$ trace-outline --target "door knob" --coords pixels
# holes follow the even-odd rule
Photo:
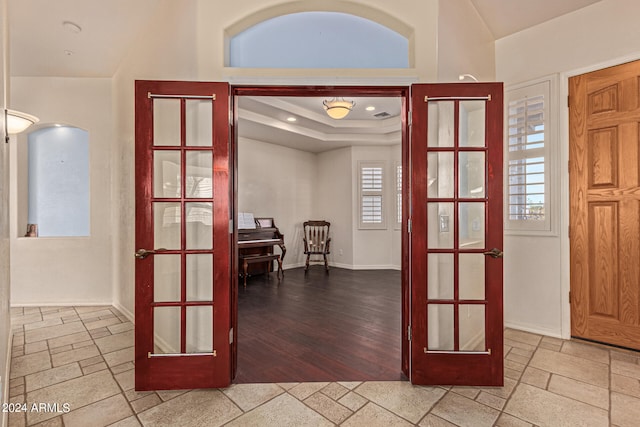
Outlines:
[[[489,251],[484,252],[483,254],[486,255],[490,256],[493,258],[502,258],[503,256],[503,252],[500,250],[496,248],[494,248]]]
[[[159,252],[166,251],[166,249],[162,248],[160,248],[156,250],[152,250],[142,249],[142,248],[135,252],[135,257],[138,259],[144,259],[148,256]]]

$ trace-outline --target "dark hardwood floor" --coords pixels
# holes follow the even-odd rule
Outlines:
[[[246,290],[240,286],[238,300],[238,368],[235,383],[275,382],[389,380],[407,379],[401,374],[401,271],[385,270],[351,270],[332,268],[327,275],[323,267],[313,265],[305,276],[303,268],[286,270],[283,280],[278,281],[275,273],[248,278]]]

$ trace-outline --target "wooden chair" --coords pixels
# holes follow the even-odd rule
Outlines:
[[[325,268],[327,272],[329,271],[327,256],[330,252],[330,245],[331,239],[329,235],[330,222],[322,220],[311,220],[303,223],[304,253],[307,255],[305,267],[305,273],[308,269],[311,255],[323,255]]]

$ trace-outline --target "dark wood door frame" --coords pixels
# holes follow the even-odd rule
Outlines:
[[[235,219],[238,208],[238,200],[237,175],[238,171],[237,156],[238,143],[237,120],[238,115],[236,98],[240,96],[321,97],[399,97],[401,101],[402,165],[403,171],[409,171],[409,128],[408,124],[410,88],[405,86],[256,86],[231,86],[231,102],[233,113],[230,154],[232,182],[231,191],[232,213]],[[403,179],[402,186],[402,224],[401,228],[402,244],[401,268],[402,286],[402,330],[397,332],[402,334],[401,352],[402,356],[402,372],[409,378],[409,339],[408,335],[410,307],[409,262],[409,238],[407,226],[409,215],[409,184],[407,179]],[[233,344],[231,350],[231,377],[234,378],[237,369],[238,311],[238,263],[237,256],[232,256],[231,322],[233,329]],[[234,227],[232,252],[237,254],[237,229]],[[408,175],[403,172],[404,177]]]

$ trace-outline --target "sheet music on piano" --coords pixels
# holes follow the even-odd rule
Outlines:
[[[238,229],[256,229],[256,225],[253,213],[247,213],[239,212],[238,215]]]

